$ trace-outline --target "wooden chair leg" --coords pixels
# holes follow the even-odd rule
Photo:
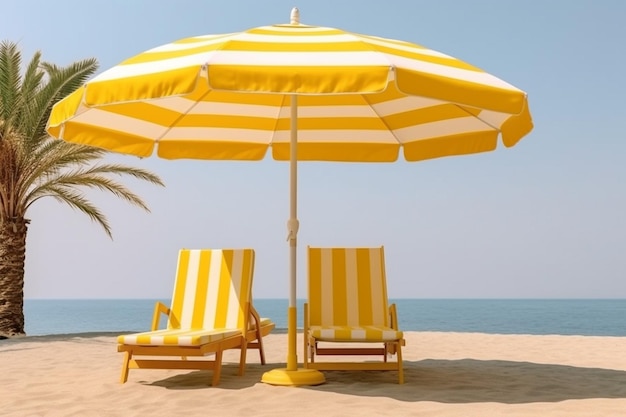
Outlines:
[[[254,307],[249,303],[248,306],[250,313],[250,317],[254,322],[256,327],[255,332],[256,341],[253,346],[259,350],[260,360],[261,364],[265,366],[265,357],[262,340],[261,326],[261,322],[260,317],[258,313]]]
[[[123,384],[127,381],[129,372],[129,365],[131,358],[132,354],[130,351],[126,351],[124,355],[123,363],[122,368],[120,383]]]
[[[303,367],[308,369],[309,359],[309,341],[310,343],[309,334],[309,312],[308,303],[304,303],[303,310],[303,320],[304,324],[303,331],[303,345],[304,349],[303,354]]]
[[[238,374],[239,376],[243,376],[245,372],[246,363],[247,351],[247,341],[244,340],[240,349],[240,361]]]
[[[310,348],[311,361],[309,362],[314,363],[315,361],[315,356],[318,344],[316,340],[312,338],[309,344]]]
[[[261,364],[265,366],[266,362],[263,344],[262,336],[260,333],[260,329],[257,333],[257,341]]]
[[[303,364],[304,368],[308,368],[308,364],[309,360],[308,359],[308,351],[309,347],[308,342],[308,338],[306,334],[306,332],[303,337],[304,352],[303,353]]]
[[[402,361],[402,349],[400,341],[399,343],[398,341],[396,350],[398,367],[399,377],[399,384],[404,384],[403,359]]]
[[[215,352],[215,360],[213,369],[213,373],[212,386],[216,387],[219,383],[221,375],[222,359],[223,352],[220,348],[219,350]]]

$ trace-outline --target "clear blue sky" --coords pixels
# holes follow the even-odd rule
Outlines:
[[[420,163],[370,164],[300,163],[299,168],[299,264],[298,297],[305,297],[305,248],[307,244],[324,246],[385,245],[390,297],[414,298],[547,298],[626,297],[626,56],[623,51],[626,40],[626,1],[562,0],[527,2],[501,0],[313,1],[152,1],[21,0],[4,3],[0,38],[18,42],[25,59],[41,49],[44,59],[61,65],[94,56],[104,70],[141,51],[188,36],[241,31],[256,26],[288,22],[291,7],[299,6],[302,23],[340,28],[349,31],[411,41],[467,61],[528,92],[535,130],[515,147],[484,154],[440,159]],[[125,182],[149,203],[151,215],[106,195],[89,194],[106,213],[113,228],[113,241],[85,216],[52,200],[38,202],[30,211],[25,292],[27,298],[168,298],[171,292],[177,252],[180,247],[254,247],[257,251],[254,295],[258,298],[288,298],[288,247],[286,241],[289,193],[287,164],[268,159],[257,163],[171,161],[112,156],[112,160],[149,168],[166,182],[166,189],[129,181]]]

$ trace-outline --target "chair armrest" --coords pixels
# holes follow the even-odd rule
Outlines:
[[[399,330],[396,303],[389,305],[390,323],[390,327],[395,330]],[[395,343],[391,343],[386,346],[388,354],[395,355],[398,351],[397,346]],[[405,338],[398,341],[401,346],[405,346]]]
[[[158,300],[155,304],[154,312],[153,315],[152,326],[151,330],[154,331],[159,329],[160,315],[160,313],[162,313],[169,317],[171,312],[171,310],[166,305],[159,301]]]
[[[394,303],[389,306],[390,322],[390,327],[394,329],[395,330],[399,330],[398,324],[397,311],[396,304]]]
[[[253,318],[256,329],[260,331],[260,326],[261,320],[260,322],[260,317],[257,311],[252,304],[253,303],[249,303],[249,308],[250,316]]]
[[[305,338],[308,337],[308,332],[310,324],[309,323],[309,305],[308,303],[304,303],[303,308],[303,332],[305,336]]]

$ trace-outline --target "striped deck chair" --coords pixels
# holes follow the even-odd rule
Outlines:
[[[247,348],[259,349],[261,363],[265,364],[262,340],[275,326],[270,319],[261,319],[252,304],[252,287],[255,252],[251,249],[182,249],[179,253],[177,271],[170,308],[158,301],[155,306],[151,331],[118,336],[118,352],[125,352],[120,383],[126,383],[130,369],[140,368],[157,369],[202,369],[213,370],[212,386],[216,386],[220,379],[223,352],[228,349],[240,349],[239,376],[245,372]],[[162,313],[167,316],[167,327],[160,330],[159,319]],[[214,358],[187,359],[191,357],[203,357],[214,353]],[[137,356],[153,356],[147,359],[133,359]],[[166,359],[158,357],[171,357]]]
[[[304,367],[322,370],[397,370],[400,385],[404,382],[401,347],[405,344],[402,331],[398,330],[397,314],[395,304],[388,306],[383,247],[373,248],[316,248],[308,247],[308,300],[304,307]],[[328,360],[324,362],[318,360],[321,355],[347,355],[342,358],[338,356],[334,358],[348,360],[343,362]],[[374,357],[367,361],[347,356],[368,355]],[[387,360],[395,354],[396,361]]]

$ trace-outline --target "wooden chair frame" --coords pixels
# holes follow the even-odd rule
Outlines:
[[[404,384],[404,375],[402,359],[402,346],[405,346],[405,338],[394,340],[376,340],[358,341],[317,339],[312,335],[310,319],[310,307],[308,301],[304,306],[304,326],[303,330],[304,340],[304,367],[313,369],[330,371],[337,370],[389,370],[398,372],[398,384]],[[318,356],[370,356],[372,360],[364,361],[342,361],[320,360]],[[395,330],[399,330],[396,305],[392,304],[388,306],[389,326]],[[395,356],[395,360],[388,359]],[[384,256],[383,258],[383,269],[384,267]],[[384,295],[386,298],[386,289]],[[381,246],[381,254],[383,249]]]
[[[273,322],[269,321],[262,322],[258,313],[249,300],[244,305],[244,331],[224,330],[224,338],[196,346],[162,345],[146,345],[118,343],[117,351],[124,353],[120,382],[125,383],[128,379],[129,369],[172,369],[213,370],[212,385],[217,387],[221,376],[223,352],[229,349],[241,349],[238,375],[242,376],[245,372],[247,350],[250,348],[259,350],[261,364],[265,364],[265,357],[262,338],[271,332],[275,326]],[[169,307],[158,301],[155,305],[152,321],[151,331],[159,331],[161,315],[167,316],[169,322],[176,323],[177,319]],[[164,359],[158,358],[136,359],[135,356],[166,357],[177,357],[177,359]],[[211,354],[215,354],[213,359],[205,358],[199,359]],[[191,357],[197,359],[187,359]]]

